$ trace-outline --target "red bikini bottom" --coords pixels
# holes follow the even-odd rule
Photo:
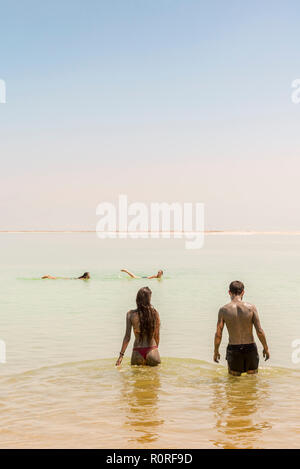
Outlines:
[[[139,347],[133,348],[133,351],[135,351],[139,352],[141,356],[142,356],[145,360],[147,355],[150,351],[158,348],[158,346],[152,346],[148,347]]]

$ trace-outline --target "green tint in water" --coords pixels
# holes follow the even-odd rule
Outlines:
[[[1,235],[1,287],[0,291],[1,319],[0,337],[7,345],[7,364],[0,364],[2,403],[0,409],[2,446],[143,447],[299,447],[299,365],[292,363],[292,341],[300,337],[300,319],[298,309],[300,302],[300,238],[295,236],[208,236],[202,251],[185,251],[183,241],[166,240],[150,241],[101,241],[93,235]],[[232,279],[242,279],[246,286],[246,299],[257,304],[270,346],[271,360],[265,364],[261,359],[259,376],[227,377],[225,361],[226,332],[221,349],[221,367],[212,363],[213,340],[218,307],[228,301],[227,291],[228,285]],[[160,350],[163,362],[161,367],[153,369],[130,367],[127,359],[120,369],[113,368],[124,333],[126,311],[134,306],[137,289],[148,284],[153,292],[153,303],[160,312],[162,324]],[[130,280],[118,271],[127,268],[141,275],[153,274],[161,267],[166,272],[163,280]],[[39,280],[40,275],[49,274],[69,277],[80,276],[85,271],[91,271],[91,281],[71,280]],[[131,344],[126,355],[130,356]]]

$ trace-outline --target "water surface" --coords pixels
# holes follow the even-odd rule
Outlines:
[[[244,448],[261,447],[300,447],[300,428],[299,365],[292,363],[292,341],[300,337],[300,323],[298,307],[300,303],[300,236],[206,236],[204,248],[198,251],[186,251],[181,240],[99,240],[92,234],[9,234],[0,236],[1,253],[0,338],[5,341],[7,349],[7,364],[0,364],[0,384],[1,394],[0,417],[1,447],[160,447],[173,448],[196,447]],[[271,350],[271,362],[261,362],[259,376],[229,377],[224,358],[227,336],[225,332],[221,352],[221,364],[216,366],[212,361],[213,343],[218,307],[228,301],[227,284],[234,279],[243,280],[246,286],[246,298],[257,305]],[[124,333],[126,311],[134,306],[137,289],[148,284],[153,292],[153,303],[160,312],[162,324],[160,349],[163,365],[154,369],[131,367],[129,363],[131,343],[121,369],[114,367]],[[163,280],[131,280],[119,272],[123,267],[142,275],[152,274],[161,268],[166,272]],[[91,272],[92,280],[40,280],[42,274],[76,277],[87,270]]]

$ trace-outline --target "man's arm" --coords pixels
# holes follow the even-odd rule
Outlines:
[[[263,347],[263,356],[265,357],[265,361],[269,359],[270,358],[270,354],[269,352],[265,334],[261,326],[258,313],[256,308],[253,304],[253,323],[256,330],[257,335]]]
[[[214,340],[214,356],[213,358],[216,363],[219,363],[220,357],[219,348],[222,340],[222,336],[224,325],[224,321],[222,308],[219,310],[218,317],[217,327]]]
[[[125,269],[121,269],[121,272],[127,273],[131,278],[139,278],[139,277]]]
[[[125,352],[130,341],[131,335],[132,324],[131,319],[131,312],[130,310],[127,314],[126,319],[126,330],[122,345],[119,357],[116,363],[116,366],[119,366],[121,363]]]
[[[150,276],[148,276],[147,279],[151,279],[158,278],[158,274]]]

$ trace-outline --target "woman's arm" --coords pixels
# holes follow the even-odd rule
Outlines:
[[[131,312],[130,310],[127,314],[126,319],[126,330],[122,345],[119,357],[116,363],[116,366],[119,366],[121,363],[126,350],[129,343],[130,342],[132,325],[131,318]]]
[[[159,314],[156,312],[157,317],[156,321],[156,325],[154,334],[154,338],[157,345],[158,346],[159,346],[160,338],[160,321]]]

